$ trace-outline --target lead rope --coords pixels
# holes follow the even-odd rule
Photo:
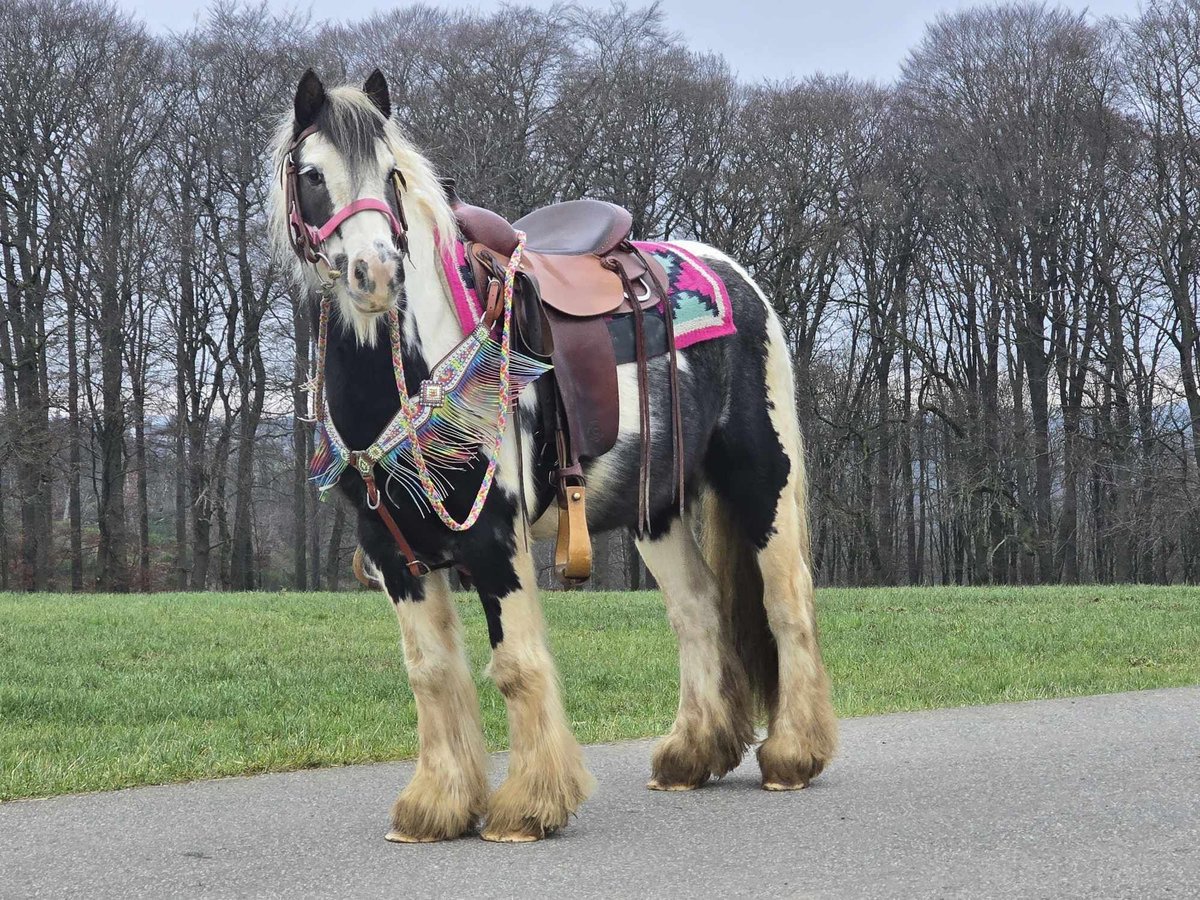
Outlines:
[[[492,485],[507,424],[511,402],[510,386],[511,326],[515,277],[524,250],[526,235],[517,230],[517,244],[505,267],[503,290],[503,319],[500,350],[497,421],[493,445],[485,452],[487,467],[473,503],[465,519],[459,523],[448,511],[439,495],[439,490],[431,475],[418,439],[414,423],[415,413],[407,390],[402,351],[399,312],[395,307],[389,312],[388,321],[391,338],[392,360],[403,415],[400,417],[405,434],[411,445],[413,458],[420,483],[428,501],[444,525],[454,531],[466,531],[474,525],[480,515]]]
[[[313,400],[313,412],[315,421],[324,426],[326,418],[326,409],[324,385],[324,379],[326,358],[328,325],[333,294],[325,290],[322,294],[320,313],[317,346],[316,373],[310,383],[310,389]]]

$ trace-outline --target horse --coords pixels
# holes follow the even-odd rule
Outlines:
[[[677,719],[652,752],[650,790],[690,791],[733,770],[756,740],[756,711],[765,709],[768,731],[756,750],[764,790],[804,789],[836,752],[837,726],[818,640],[810,559],[805,459],[788,344],[776,312],[744,268],[724,254],[700,243],[681,242],[724,280],[735,314],[736,334],[681,349],[677,364],[684,497],[676,498],[664,359],[651,359],[649,523],[639,528],[636,489],[642,445],[635,366],[618,365],[620,428],[614,449],[585,463],[590,530],[632,529],[640,555],[659,585],[678,644],[680,684]],[[389,842],[436,842],[475,833],[492,842],[540,840],[566,825],[595,787],[567,720],[539,598],[531,541],[555,531],[558,513],[549,477],[555,457],[534,390],[523,390],[497,441],[494,481],[470,528],[452,528],[412,498],[350,465],[336,487],[356,511],[359,547],[398,617],[409,682],[418,713],[419,753],[413,776],[393,804]],[[386,78],[377,70],[359,86],[327,88],[311,70],[304,74],[269,151],[280,173],[271,194],[273,248],[329,319],[317,362],[324,382],[318,400],[349,448],[366,448],[402,408],[401,387],[410,395],[465,337],[438,262],[459,232],[443,183],[394,118]],[[480,712],[451,590],[448,564],[469,573],[484,610],[491,649],[489,673],[505,700],[512,744],[506,779],[491,792]],[[459,519],[470,508],[484,474],[475,463],[445,485],[445,507]]]

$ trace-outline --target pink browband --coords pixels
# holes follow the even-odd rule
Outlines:
[[[292,223],[294,227],[303,228],[307,233],[314,247],[319,247],[325,243],[342,223],[354,215],[368,211],[375,211],[384,215],[388,220],[393,236],[398,239],[404,235],[404,230],[399,220],[392,211],[389,205],[383,201],[373,198],[360,198],[339,210],[318,229],[304,222],[296,208],[292,212]]]

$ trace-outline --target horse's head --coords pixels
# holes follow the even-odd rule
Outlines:
[[[384,77],[377,69],[362,87],[338,87],[327,91],[311,69],[300,79],[291,112],[276,138],[275,155],[280,175],[275,193],[273,220],[277,248],[295,261],[301,278],[312,288],[331,292],[337,297],[341,320],[354,328],[361,342],[374,343],[377,318],[405,301],[405,260],[419,243],[421,261],[432,263],[436,234],[443,240],[453,237],[453,221],[429,164],[408,144],[392,121],[389,90]]]

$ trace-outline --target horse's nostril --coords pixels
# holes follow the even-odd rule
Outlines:
[[[365,288],[369,279],[369,268],[366,261],[360,259],[355,262],[353,268],[354,277],[358,286],[362,288]]]

